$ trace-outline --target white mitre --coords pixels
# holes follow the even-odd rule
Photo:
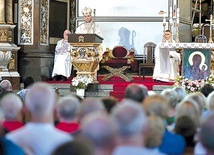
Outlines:
[[[88,7],[84,7],[86,8],[82,9],[82,12],[83,16],[87,16],[90,15],[91,17],[92,9]]]

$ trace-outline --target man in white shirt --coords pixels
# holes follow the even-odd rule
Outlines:
[[[70,43],[68,41],[68,34],[72,34],[71,33],[69,30],[65,30],[63,34],[63,36],[64,38],[58,41],[55,50],[54,67],[53,69],[52,76],[54,79],[55,80],[61,80],[63,81],[68,80],[66,79],[70,77],[72,67],[71,62],[71,58],[70,53],[72,49]]]
[[[31,122],[29,122],[23,127],[17,130],[6,135],[6,138],[10,140],[22,148],[26,154],[31,155],[49,155],[60,145],[73,139],[71,135],[55,128],[53,123],[54,119],[54,106],[56,97],[54,89],[49,85],[45,83],[38,82],[33,85],[28,89],[25,100],[26,107],[31,115]]]

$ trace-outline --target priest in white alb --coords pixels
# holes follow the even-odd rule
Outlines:
[[[164,33],[164,35],[162,41],[158,43],[155,49],[155,65],[153,75],[153,79],[155,80],[167,82],[174,82],[177,76],[179,76],[179,71],[180,67],[179,66],[181,62],[181,58],[179,53],[177,53],[174,49],[166,48],[160,48],[160,45],[163,43],[175,43],[175,42],[172,38],[172,34],[170,30],[166,30]]]

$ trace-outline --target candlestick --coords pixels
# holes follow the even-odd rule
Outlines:
[[[174,0],[174,7],[176,4],[176,0]]]
[[[210,16],[210,30],[209,43],[213,43],[212,38],[212,13]]]
[[[163,16],[163,23],[166,23],[166,13],[164,9]]]
[[[163,19],[163,23],[166,23],[166,18],[164,17]]]
[[[170,17],[172,17],[172,7],[170,7]]]
[[[180,10],[181,9],[177,8],[177,17],[181,16],[180,15]]]
[[[176,6],[174,6],[173,9],[173,18],[176,18],[177,10],[176,11]]]
[[[177,17],[177,24],[179,24],[179,17]]]

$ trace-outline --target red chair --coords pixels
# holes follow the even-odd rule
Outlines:
[[[102,62],[101,60],[100,66],[108,70],[109,72],[102,80],[106,81],[110,79],[110,78],[114,76],[118,76],[122,78],[126,81],[131,81],[133,80],[131,76],[127,74],[125,74],[125,71],[130,68],[133,70],[135,69],[136,64],[134,60],[134,52],[133,50],[129,51],[123,46],[115,46],[112,51],[108,49],[104,52]]]

